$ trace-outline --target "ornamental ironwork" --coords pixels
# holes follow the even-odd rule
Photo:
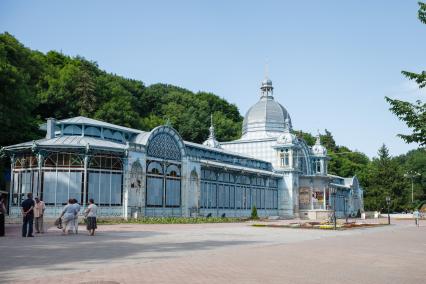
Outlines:
[[[181,160],[181,153],[178,145],[172,136],[168,134],[164,133],[160,133],[153,138],[150,142],[147,150],[147,154],[152,157],[154,157],[169,160]]]

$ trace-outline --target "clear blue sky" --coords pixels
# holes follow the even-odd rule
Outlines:
[[[159,82],[174,84],[195,91],[199,90],[212,92],[237,105],[243,115],[259,99],[259,87],[265,71],[265,63],[269,61],[269,73],[275,88],[275,98],[289,110],[295,128],[314,133],[325,128],[331,131],[338,143],[374,156],[382,143],[386,143],[394,156],[417,146],[403,143],[395,134],[409,131],[389,110],[384,95],[412,101],[426,96],[425,91],[420,91],[400,74],[400,70],[420,71],[425,69],[426,27],[417,20],[417,1],[408,0],[400,1],[211,1],[33,1],[2,0],[0,4],[0,32],[9,31],[28,47],[45,52],[54,49],[70,55],[80,55],[97,62],[102,69],[127,77],[141,80],[147,85]]]

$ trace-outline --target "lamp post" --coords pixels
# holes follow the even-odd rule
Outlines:
[[[336,211],[336,188],[331,187],[330,189],[329,187],[330,193],[330,195],[333,196],[333,214],[334,230],[338,229],[337,228]]]
[[[420,176],[421,176],[421,174],[417,172],[413,171],[409,172],[408,171],[405,175],[404,173],[404,177],[412,179],[411,180],[411,202],[414,203],[414,189],[413,187],[414,181],[413,181],[415,177]]]
[[[344,211],[346,222],[347,224],[348,222],[349,214],[347,213],[348,209],[347,211],[348,207],[347,209],[348,205],[348,199],[346,196],[344,199],[344,204],[345,206]]]
[[[390,196],[386,196],[386,201],[388,213],[388,225],[390,225],[390,206],[391,200]]]

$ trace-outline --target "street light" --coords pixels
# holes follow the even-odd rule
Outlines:
[[[345,207],[344,212],[346,220],[346,223],[348,223],[348,221],[349,215],[347,211],[350,211],[346,209],[348,209],[348,201],[349,201],[347,197],[344,198],[344,203]]]
[[[411,180],[411,195],[412,203],[414,203],[414,194],[413,185],[414,181],[413,181],[415,177],[420,176],[421,176],[421,174],[417,172],[411,171],[412,172],[406,172],[408,173],[404,174],[404,177],[412,179]]]
[[[386,196],[386,201],[388,212],[388,225],[390,225],[390,206],[391,200],[390,196]]]
[[[332,187],[330,188],[329,189],[330,195],[333,196],[333,216],[334,226],[334,230],[338,229],[337,228],[336,211],[336,193],[337,189],[333,187]]]

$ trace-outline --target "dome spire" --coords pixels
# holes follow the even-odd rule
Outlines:
[[[292,128],[292,127],[290,119],[288,112],[284,121],[284,132],[288,132],[287,133],[291,132]]]
[[[210,118],[210,122],[211,122],[209,130],[210,131],[209,138],[210,139],[216,139],[215,137],[213,121],[213,116],[211,113]]]
[[[221,148],[220,144],[217,140],[215,136],[215,129],[213,123],[213,116],[211,113],[210,118],[210,120],[211,124],[209,128],[210,134],[209,132],[209,136],[207,140],[203,142],[203,145],[215,148]]]
[[[317,133],[315,145],[321,145],[320,134],[319,130],[317,130]]]
[[[268,97],[273,99],[273,89],[272,82],[269,78],[269,68],[268,63],[266,63],[265,70],[265,78],[262,82],[261,87],[261,98],[265,98],[264,97],[268,98]]]

